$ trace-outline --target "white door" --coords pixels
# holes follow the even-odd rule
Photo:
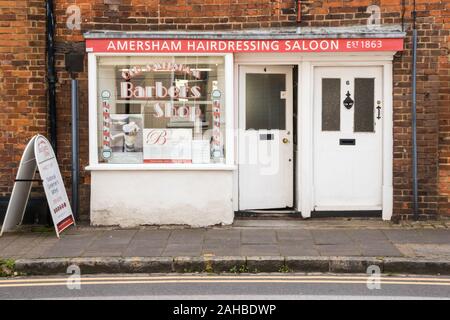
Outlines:
[[[316,211],[382,210],[382,125],[383,107],[381,67],[317,67],[314,74],[314,202]]]
[[[241,66],[239,70],[239,203],[239,210],[259,209],[284,208],[293,206],[293,99],[292,66]]]

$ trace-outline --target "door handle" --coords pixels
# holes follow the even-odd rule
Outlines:
[[[283,138],[282,141],[285,145],[286,144],[290,142],[289,141],[287,138]]]
[[[379,99],[377,102],[377,108],[376,106],[377,112],[377,119],[381,119],[381,102]]]
[[[381,119],[381,106],[378,105],[376,108],[377,110],[377,119]]]

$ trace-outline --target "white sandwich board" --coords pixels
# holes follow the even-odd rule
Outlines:
[[[22,222],[36,171],[38,169],[42,180],[44,189],[50,210],[58,239],[61,232],[70,226],[75,224],[75,221],[56,158],[52,147],[48,140],[42,135],[35,135],[29,142],[26,147],[22,157],[5,217],[0,234],[0,236],[5,232],[11,231]]]

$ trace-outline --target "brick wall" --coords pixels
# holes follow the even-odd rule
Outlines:
[[[19,0],[15,1],[0,1],[0,149],[0,198],[7,197],[11,192],[18,165],[25,145],[31,136],[37,133],[46,133],[46,87],[44,82],[45,76],[45,10],[41,0],[34,1],[30,0]]]
[[[82,33],[91,30],[120,30],[124,31],[155,30],[224,30],[295,26],[295,0],[65,0],[55,0],[55,12],[57,19],[57,60],[58,82],[57,96],[58,114],[58,153],[64,176],[70,178],[70,78],[64,70],[64,52],[84,50]],[[0,1],[0,32],[11,38],[0,40],[0,53],[2,62],[0,66],[0,106],[9,111],[0,115],[0,158],[3,164],[0,169],[0,193],[7,196],[11,189],[12,181],[23,144],[33,132],[45,132],[45,95],[43,79],[44,75],[44,1]],[[432,217],[436,214],[450,215],[449,197],[450,193],[450,75],[448,46],[450,19],[450,0],[417,0],[417,26],[419,37],[417,99],[418,120],[419,188],[420,213],[425,217]],[[401,218],[407,218],[411,211],[412,190],[411,175],[411,50],[411,0],[303,0],[301,26],[338,26],[365,25],[370,14],[366,13],[367,6],[374,4],[381,6],[381,17],[384,24],[404,24],[409,36],[405,40],[406,51],[395,55],[394,66],[394,213]],[[78,74],[80,81],[80,109],[81,169],[88,164],[87,99],[87,73]],[[66,9],[71,5],[77,5],[81,10],[81,30],[71,30],[66,27]],[[89,174],[82,171],[82,210],[87,215],[89,206]]]

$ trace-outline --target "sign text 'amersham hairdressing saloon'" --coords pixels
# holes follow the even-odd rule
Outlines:
[[[403,39],[395,38],[387,38],[369,39],[313,39],[291,40],[211,40],[141,39],[87,39],[86,44],[87,52],[121,53],[264,53],[287,53],[292,52],[297,53],[301,52],[305,53],[310,52],[353,52],[376,51],[399,51],[403,50]]]

